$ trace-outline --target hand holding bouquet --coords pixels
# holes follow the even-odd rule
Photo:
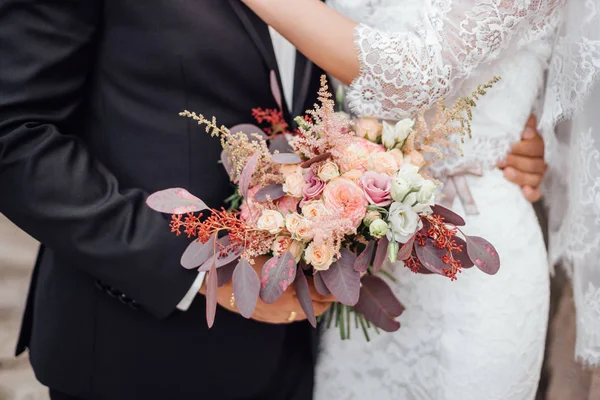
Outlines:
[[[252,317],[258,298],[267,303],[274,303],[293,284],[302,309],[314,327],[317,323],[306,277],[312,277],[317,291],[323,295],[332,294],[339,301],[330,314],[330,321],[335,317],[344,338],[348,334],[350,313],[354,312],[362,327],[372,324],[386,331],[396,331],[401,325],[395,320],[404,310],[381,274],[394,265],[403,265],[416,273],[441,274],[454,281],[461,271],[474,265],[486,273],[495,274],[499,267],[499,258],[493,246],[482,238],[466,236],[459,230],[465,221],[453,212],[434,203],[439,183],[425,173],[427,165],[442,156],[444,147],[455,146],[449,136],[470,134],[470,110],[488,85],[482,86],[470,98],[462,98],[450,109],[439,106],[432,125],[427,124],[424,114],[392,124],[371,119],[353,121],[345,114],[336,112],[326,84],[323,79],[319,104],[305,116],[296,119],[300,129],[293,135],[278,133],[279,122],[267,133],[247,124],[230,130],[187,110],[182,115],[194,119],[212,135],[220,139],[223,148],[222,161],[231,179],[239,188],[233,202],[241,205],[239,210],[210,209],[205,203],[183,189],[170,189],[153,194],[147,201],[151,208],[172,215],[171,230],[196,238],[182,256],[182,266],[207,271],[207,320],[210,327],[214,321],[217,287],[232,279],[236,308],[246,318]],[[258,276],[252,267],[255,257],[270,256]],[[193,214],[209,210],[208,216]]]

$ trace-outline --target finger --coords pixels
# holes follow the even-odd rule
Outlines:
[[[546,171],[547,167],[545,163],[543,158],[537,157],[532,158],[532,157],[521,156],[512,154],[508,154],[505,161],[504,167],[511,167],[517,170],[522,172],[534,174],[538,174],[543,176]]]
[[[543,177],[542,175],[536,174],[525,173],[517,170],[511,167],[507,167],[504,171],[504,175],[506,179],[520,186],[528,185],[537,188],[541,182]]]
[[[522,188],[522,192],[524,196],[529,202],[534,203],[540,200],[542,196],[541,192],[537,189],[527,185],[523,187]]]
[[[537,130],[537,119],[535,115],[531,114],[526,124],[521,136],[524,139],[531,139],[535,137],[535,136],[539,136],[539,132]]]
[[[531,139],[524,139],[518,142],[514,143],[511,147],[510,153],[517,155],[532,157],[543,157],[544,153],[544,144],[543,140],[540,136],[536,136]]]

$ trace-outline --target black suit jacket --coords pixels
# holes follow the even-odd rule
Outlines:
[[[192,122],[177,115],[185,108],[218,118],[218,122],[227,126],[251,121],[252,107],[276,107],[269,85],[269,71],[277,68],[266,26],[237,0],[1,0],[0,9],[0,211],[43,244],[33,278],[17,353],[29,348],[35,373],[41,382],[64,393],[88,399],[277,399],[308,398],[312,382],[314,332],[304,323],[282,326],[261,324],[219,309],[213,330],[206,329],[204,297],[198,296],[188,313],[174,310],[197,275],[180,267],[179,258],[189,241],[170,234],[165,218],[144,205],[148,193],[170,187],[184,187],[216,208],[233,189],[218,161],[220,144]],[[293,113],[300,113],[311,105],[318,87],[318,71],[299,56]]]

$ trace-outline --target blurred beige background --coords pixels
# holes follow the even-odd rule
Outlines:
[[[37,242],[17,228],[0,213],[0,400],[48,400],[47,389],[36,381],[26,356],[15,359],[14,352],[30,278],[38,247]]]

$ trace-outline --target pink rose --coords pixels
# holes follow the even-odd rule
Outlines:
[[[312,200],[320,196],[324,189],[325,183],[319,178],[309,169],[307,174],[305,178],[306,182],[302,189],[302,194],[305,200]]]
[[[290,213],[293,213],[297,211],[298,200],[299,199],[291,196],[283,196],[277,203],[278,208],[280,212],[284,215],[286,215]]]
[[[366,214],[368,202],[362,189],[355,183],[347,179],[341,177],[332,180],[326,185],[323,194],[323,200],[326,207],[330,212],[335,213],[342,218],[350,219],[357,228]]]
[[[379,206],[386,206],[392,203],[390,192],[392,181],[389,175],[372,171],[367,171],[361,179],[362,186],[366,197],[369,203]]]

